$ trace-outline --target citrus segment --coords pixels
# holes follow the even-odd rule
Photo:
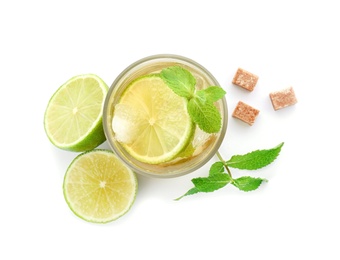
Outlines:
[[[120,142],[129,154],[138,160],[146,163],[155,164],[169,161],[176,157],[181,151],[187,147],[194,132],[194,126],[187,111],[187,100],[175,94],[165,83],[159,76],[155,74],[141,77],[131,83],[120,98],[119,103],[115,106],[112,123],[112,127],[115,134],[115,138]]]
[[[95,149],[78,155],[72,162],[67,170],[64,178],[63,189],[65,198],[71,210],[78,216],[86,221],[98,223],[106,223],[114,220],[125,214],[130,208],[134,202],[137,191],[137,180],[135,174],[118,159],[111,151]]]
[[[46,109],[44,117],[44,125],[47,136],[54,145],[62,149],[81,152],[80,151],[90,150],[96,147],[100,144],[105,141],[105,137],[102,125],[102,121],[103,105],[108,88],[104,81],[97,76],[92,74],[74,76],[61,86],[54,94],[51,98]]]

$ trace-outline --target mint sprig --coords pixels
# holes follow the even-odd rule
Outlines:
[[[161,70],[160,76],[169,87],[178,95],[188,100],[188,105],[187,109],[190,116],[194,123],[197,124],[200,129],[207,133],[218,133],[222,126],[220,113],[214,104],[217,101],[222,98],[226,93],[221,87],[215,86],[209,86],[208,88],[199,90],[196,89],[196,79],[189,71],[179,66],[172,66]]]
[[[278,156],[284,143],[282,142],[274,148],[254,151],[243,155],[234,155],[227,161],[223,160],[219,153],[216,153],[221,161],[215,162],[210,168],[208,177],[200,177],[192,179],[194,187],[175,200],[178,200],[186,196],[195,194],[201,192],[212,192],[222,188],[229,184],[231,184],[240,190],[246,192],[256,190],[263,182],[267,182],[267,180],[262,178],[257,178],[249,176],[245,176],[234,179],[229,168],[237,168],[241,170],[256,170],[264,167],[272,163]]]

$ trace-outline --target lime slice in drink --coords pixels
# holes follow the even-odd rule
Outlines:
[[[138,184],[135,174],[110,151],[106,150],[95,149],[83,153],[77,156],[70,165],[64,177],[63,190],[65,198],[71,210],[79,217],[87,221],[97,223],[106,223],[115,220],[126,213],[130,208],[134,202],[137,191]]]
[[[194,132],[194,125],[187,111],[187,99],[179,96],[173,92],[157,74],[140,77],[132,82],[124,92],[115,108],[112,123],[112,128],[115,133],[115,137],[123,146],[130,155],[140,161],[151,164],[156,164],[169,161],[173,159],[183,150],[187,147]]]
[[[46,109],[44,117],[44,123],[45,131],[48,137],[53,144],[61,149],[79,152],[93,149],[105,141],[105,137],[102,125],[103,104],[108,88],[104,81],[97,76],[92,74],[87,74],[72,77],[58,89],[51,98]]]

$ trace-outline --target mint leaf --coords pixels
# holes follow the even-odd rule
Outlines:
[[[221,126],[221,116],[217,108],[211,103],[204,103],[200,101],[200,100],[196,98],[193,98],[189,100],[188,105],[188,112],[194,123],[198,125],[200,129],[207,133],[216,133],[220,130]]]
[[[277,157],[279,154],[284,143],[282,142],[277,146],[271,149],[263,150],[258,150],[248,153],[244,155],[235,155],[230,158],[230,160],[226,161],[227,166],[229,167],[236,168],[244,170],[255,170],[266,166],[273,162]]]
[[[228,174],[222,173],[217,173],[207,177],[203,177],[195,178],[192,181],[196,188],[201,192],[211,192],[219,189],[223,187],[228,184],[231,180],[230,176]]]
[[[216,162],[210,167],[209,174],[211,176],[217,174],[225,172],[224,171],[224,166],[223,162],[218,161],[220,162]]]
[[[247,191],[246,192],[255,190],[260,186],[263,181],[267,181],[266,179],[256,178],[251,177],[247,176],[244,176],[233,180],[232,184],[236,187],[243,191]]]
[[[178,200],[185,196],[194,194],[200,192],[212,192],[224,187],[225,186],[232,181],[231,177],[227,174],[223,173],[216,173],[212,175],[210,175],[207,177],[200,177],[192,179],[192,181],[194,185],[195,186],[186,193],[180,197],[175,200]]]
[[[194,94],[195,90],[196,80],[192,74],[187,70],[179,66],[173,66],[164,69],[161,71],[160,76],[169,87],[178,95],[185,98],[190,99]]]
[[[217,86],[211,86],[205,89],[198,90],[195,94],[199,96],[203,94],[200,93],[204,93],[204,96],[207,101],[212,103],[217,101],[222,98],[227,93],[221,87]]]
[[[177,201],[186,196],[195,194],[201,192],[195,187],[192,188],[183,195],[175,199]]]

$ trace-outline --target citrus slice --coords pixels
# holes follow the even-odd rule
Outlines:
[[[139,161],[151,164],[156,164],[169,161],[173,159],[183,150],[187,147],[194,132],[194,125],[187,111],[187,99],[179,96],[173,92],[157,74],[154,74],[141,77],[132,82],[124,92],[115,108],[112,123],[112,127],[116,138],[130,155]]]
[[[47,106],[44,117],[44,123],[45,131],[49,139],[55,146],[65,150],[80,152],[93,149],[105,141],[105,137],[102,124],[103,105],[108,88],[104,81],[97,76],[92,74],[87,74],[72,77],[58,89],[51,98]]]
[[[135,174],[116,157],[111,151],[98,149],[94,149],[83,153],[77,156],[72,162],[67,170],[64,178],[63,189],[65,199],[71,210],[79,217],[87,221],[97,223],[106,223],[115,220],[125,214],[131,208],[136,196],[138,184]]]

